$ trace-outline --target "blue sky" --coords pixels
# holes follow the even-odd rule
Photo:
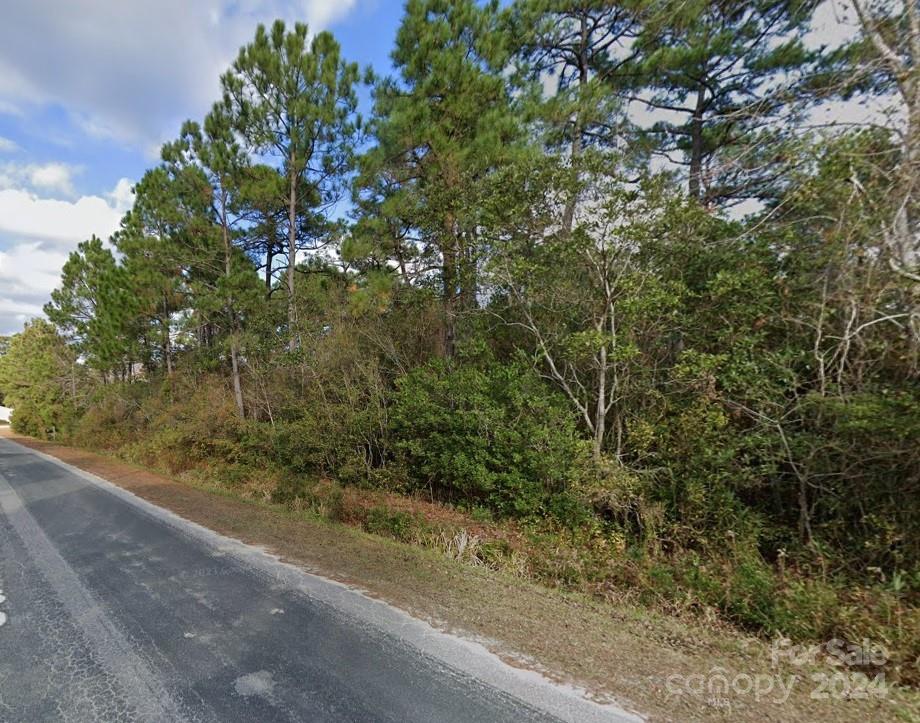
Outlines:
[[[402,11],[402,0],[108,0],[32,0],[28,2],[5,2],[0,27],[0,335],[17,332],[28,318],[38,315],[56,283],[67,254],[91,234],[108,237],[131,202],[130,186],[156,161],[160,144],[174,136],[185,118],[200,118],[219,95],[219,76],[253,34],[258,22],[305,20],[313,30],[330,29],[340,39],[345,57],[385,73],[390,69],[389,55]]]

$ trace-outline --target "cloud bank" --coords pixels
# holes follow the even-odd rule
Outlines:
[[[345,16],[358,0],[159,0],[155,3],[100,0],[33,0],[6,4],[0,30],[0,104],[20,113],[32,106],[55,105],[63,108],[85,133],[145,148],[158,145],[187,115],[202,114],[218,96],[219,76],[234,58],[240,46],[251,39],[256,24],[282,18],[289,22],[306,21],[315,31]]]
[[[10,188],[0,191],[0,260],[0,336],[18,332],[25,321],[41,314],[43,305],[59,282],[61,269],[69,254],[81,241],[95,235],[106,239],[117,229],[121,218],[132,202],[131,181],[122,178],[104,197],[92,195],[66,200],[43,197],[24,188]]]

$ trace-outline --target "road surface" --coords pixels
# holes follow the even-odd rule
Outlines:
[[[401,721],[624,721],[637,719],[619,709],[589,702],[572,690],[550,684],[539,676],[511,668],[476,644],[454,638],[358,592],[287,565],[258,550],[199,527],[99,479],[6,439],[0,439],[0,721]]]

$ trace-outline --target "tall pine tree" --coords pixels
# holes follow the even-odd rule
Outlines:
[[[319,248],[324,244],[325,213],[337,204],[343,193],[345,176],[351,167],[356,134],[360,125],[355,115],[357,100],[354,88],[359,79],[358,66],[343,60],[338,42],[329,32],[318,33],[310,39],[307,26],[298,22],[290,31],[280,19],[268,30],[260,24],[253,42],[242,48],[232,68],[222,79],[226,103],[232,110],[236,125],[257,153],[275,156],[284,184],[284,203],[287,211],[286,236],[288,319],[291,349],[296,346],[296,328],[295,277],[299,251]]]
[[[527,115],[538,121],[544,143],[549,151],[567,153],[573,172],[577,175],[585,149],[624,146],[628,125],[622,93],[634,81],[632,69],[636,56],[634,40],[640,31],[641,4],[628,0],[614,4],[606,0],[518,0],[507,12],[506,31],[515,50],[513,62],[519,77],[528,82],[531,97],[523,93],[524,103],[532,109]],[[572,230],[577,198],[573,192],[565,202],[562,225],[567,232]]]
[[[477,267],[482,243],[478,196],[482,192],[484,179],[513,152],[513,144],[519,136],[519,125],[512,111],[508,86],[502,74],[508,58],[504,35],[498,31],[498,10],[495,1],[483,7],[472,0],[409,0],[392,55],[399,76],[380,83],[375,92],[375,134],[378,145],[363,158],[358,190],[359,199],[375,198],[371,213],[388,221],[385,226],[417,239],[422,265],[435,268],[443,306],[443,322],[440,347],[446,357],[455,351],[458,315],[477,304]]]
[[[216,324],[223,333],[222,339],[229,353],[232,385],[237,412],[241,418],[245,415],[241,378],[240,340],[245,316],[256,305],[258,297],[258,281],[252,264],[235,242],[240,234],[240,224],[247,213],[239,194],[240,183],[248,166],[248,159],[237,141],[228,107],[224,104],[216,104],[201,126],[193,122],[186,122],[179,140],[164,147],[163,156],[167,168],[182,192],[206,198],[205,217],[200,219],[202,238],[196,257],[190,259],[193,298],[195,308],[211,328]]]
[[[769,125],[782,112],[795,110],[802,100],[801,73],[817,55],[801,42],[817,0],[662,0],[647,11],[643,31],[635,46],[642,59],[636,67],[636,79],[647,91],[634,97],[669,118],[657,122],[651,130],[658,142],[657,150],[686,167],[688,194],[709,206],[760,196],[777,178],[777,171],[785,165],[776,126]],[[788,126],[792,119],[784,118],[781,125]]]

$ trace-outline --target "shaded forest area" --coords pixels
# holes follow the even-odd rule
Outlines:
[[[751,631],[808,640],[869,638],[887,647],[903,681],[920,680],[920,149],[920,8],[916,2],[854,2],[858,37],[830,50],[805,41],[817,3],[806,0],[592,2],[518,0],[505,7],[466,0],[408,0],[395,43],[391,78],[344,60],[335,37],[300,26],[261,28],[221,79],[222,97],[202,121],[188,121],[136,187],[134,205],[111,240],[88,239],[71,255],[45,315],[10,340],[0,359],[0,388],[19,432],[65,440],[332,518],[357,516],[366,529],[420,544],[444,543],[453,555],[559,586],[615,599],[625,596],[683,614],[714,615]],[[346,507],[359,491],[385,499],[413,498],[449,508],[450,536],[421,514],[379,505],[356,512]],[[460,538],[459,518],[496,533],[490,538]],[[358,115],[359,93],[373,94],[369,118]],[[816,121],[826,104],[841,108],[834,123]]]

